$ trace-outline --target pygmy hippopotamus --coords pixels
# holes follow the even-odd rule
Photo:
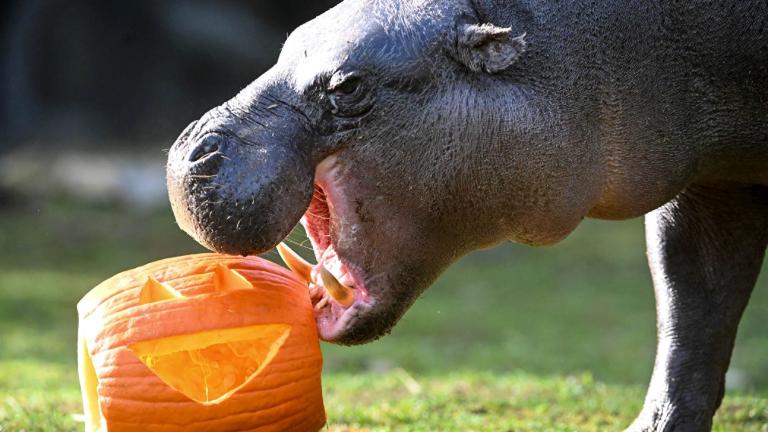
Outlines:
[[[167,172],[170,199],[180,226],[206,247],[228,254],[257,254],[275,247],[301,219],[319,263],[314,267],[283,250],[292,267],[309,281],[321,338],[341,344],[363,344],[387,333],[414,301],[446,267],[466,253],[508,240],[533,245],[553,244],[564,238],[586,217],[620,220],[645,215],[648,256],[657,300],[658,326],[657,358],[644,407],[629,431],[707,431],[724,394],[724,379],[739,322],[760,268],[768,238],[768,13],[768,2],[755,0],[715,0],[710,2],[605,0],[532,2],[523,0],[347,0],[290,33],[275,66],[230,99],[187,127],[170,150]]]

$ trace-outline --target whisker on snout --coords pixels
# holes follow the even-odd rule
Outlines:
[[[305,243],[290,239],[283,240],[289,243],[294,246],[304,249],[311,252],[314,252],[314,249],[310,246],[306,245]]]

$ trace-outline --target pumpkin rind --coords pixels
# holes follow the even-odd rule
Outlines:
[[[79,361],[88,430],[153,432],[196,431],[317,431],[325,424],[320,378],[322,362],[314,316],[306,285],[288,270],[260,258],[200,254],[162,260],[116,275],[91,290],[78,304],[80,323]],[[186,338],[194,340],[195,335],[237,338],[225,341],[238,351],[249,345],[242,328],[258,332],[260,327],[273,329],[271,335],[283,335],[284,339],[241,387],[210,401],[197,402],[170,386],[147,366],[132,349],[162,346],[163,353]],[[142,290],[151,278],[184,297],[162,295],[160,301],[150,301],[153,297],[146,293],[142,304]],[[207,354],[221,361],[223,350],[207,347]],[[288,332],[277,332],[275,325],[289,326]],[[223,273],[226,269],[235,270],[233,276]],[[192,347],[205,353],[205,346]],[[253,348],[260,356],[264,349]],[[198,394],[200,390],[190,390],[191,394]],[[94,393],[99,402],[93,403]]]

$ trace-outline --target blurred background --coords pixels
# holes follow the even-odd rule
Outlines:
[[[176,227],[167,201],[164,180],[165,152],[184,127],[210,108],[226,100],[272,65],[289,31],[333,5],[334,1],[139,0],[122,2],[95,0],[6,0],[0,3],[0,248],[0,428],[26,406],[53,404],[46,416],[66,416],[79,412],[75,346],[77,300],[94,285],[119,271],[160,258],[203,250]],[[543,376],[576,376],[640,388],[649,380],[653,360],[655,327],[653,294],[645,260],[641,219],[623,222],[588,221],[562,244],[540,250],[511,244],[470,255],[452,268],[424,295],[389,337],[363,347],[344,348],[324,345],[327,373],[398,373],[405,377],[471,371],[507,373],[518,371]],[[742,324],[728,383],[729,392],[768,395],[768,284],[762,276]],[[290,236],[295,244],[307,244],[300,230]]]

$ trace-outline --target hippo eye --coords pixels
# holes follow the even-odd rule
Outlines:
[[[364,114],[371,108],[373,97],[370,90],[365,88],[364,79],[356,73],[343,74],[336,74],[331,78],[326,92],[330,105],[331,112],[338,117],[352,117]]]
[[[338,95],[350,95],[355,93],[359,88],[362,80],[358,77],[352,76],[337,84],[331,88],[331,92]]]

